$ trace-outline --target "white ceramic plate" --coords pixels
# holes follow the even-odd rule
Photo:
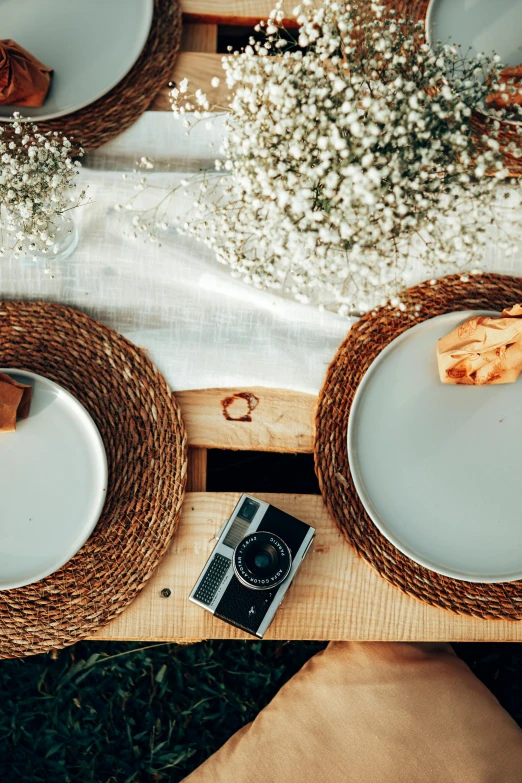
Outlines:
[[[16,432],[0,432],[0,590],[22,586],[39,580],[57,570],[76,554],[92,532],[99,518],[105,501],[107,484],[107,461],[101,437],[91,417],[79,402],[67,391],[48,379],[27,371],[0,369],[22,383],[30,383],[33,387],[33,396],[29,418],[17,422]]]
[[[498,54],[505,65],[514,66],[522,63],[522,0],[431,0],[427,13],[426,22],[427,37],[429,42],[440,41],[444,44],[451,43],[460,45],[463,53],[470,49],[472,55],[482,52],[488,55]]]
[[[481,387],[442,384],[439,380],[436,357],[436,341],[477,312],[458,312],[437,317],[417,325],[393,341],[373,362],[356,392],[348,424],[348,451],[351,471],[357,491],[370,517],[383,534],[401,551],[415,561],[432,570],[461,580],[483,582],[504,582],[522,579],[522,377],[517,383]]]
[[[144,47],[150,30],[153,13],[153,0],[0,0],[0,39],[13,39],[47,66],[54,69],[50,91],[43,106],[39,108],[0,106],[0,119],[8,121],[16,110],[25,117],[43,120],[56,118],[83,108],[104,95],[124,77],[135,63]]]

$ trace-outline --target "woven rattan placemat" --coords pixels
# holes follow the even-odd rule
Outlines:
[[[157,92],[169,83],[179,49],[181,37],[181,8],[178,0],[156,0],[150,33],[143,51],[130,71],[116,86],[101,98],[81,110],[47,122],[36,122],[40,132],[55,131],[68,137],[77,146],[81,146],[85,149],[97,147],[109,141],[129,127],[149,107]]]
[[[482,618],[522,619],[522,581],[498,584],[469,583],[445,577],[420,566],[397,550],[377,529],[365,511],[352,482],[347,455],[347,427],[351,404],[357,388],[369,366],[387,344],[409,328],[427,319],[449,312],[472,309],[502,310],[506,306],[522,302],[522,278],[490,274],[471,276],[468,282],[462,281],[459,275],[439,280],[433,285],[425,283],[407,290],[405,299],[412,305],[419,305],[421,310],[412,317],[413,306],[405,315],[396,308],[384,307],[365,316],[352,327],[329,367],[319,398],[316,416],[315,467],[325,504],[339,528],[358,553],[387,580],[407,593],[436,606]]]
[[[75,310],[54,304],[17,302],[0,303],[0,366],[29,370],[45,376],[66,388],[84,405],[95,421],[104,442],[109,466],[109,483],[105,507],[93,534],[75,557],[61,569],[45,579],[25,587],[0,592],[0,658],[28,655],[64,646],[85,637],[120,613],[144,586],[163,555],[178,524],[186,480],[187,446],[185,431],[178,406],[164,379],[143,352],[117,333]]]

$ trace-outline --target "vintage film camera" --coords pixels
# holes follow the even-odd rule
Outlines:
[[[313,540],[315,529],[284,512],[254,497],[243,494],[231,516],[223,525],[218,534],[218,541],[190,595],[190,599],[223,620],[256,636],[262,638],[272,620]]]

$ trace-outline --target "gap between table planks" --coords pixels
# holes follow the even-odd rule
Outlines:
[[[269,639],[364,640],[407,640],[492,641],[522,640],[522,623],[503,621],[487,621],[456,615],[409,597],[390,585],[357,556],[331,521],[320,497],[307,495],[279,495],[262,493],[259,497],[317,527],[317,537],[265,637]],[[169,641],[186,643],[209,638],[223,639],[254,638],[214,617],[188,600],[188,595],[215,543],[216,532],[237,501],[240,493],[215,493],[196,492],[187,494],[178,531],[167,554],[139,596],[121,615],[91,638],[101,640]],[[170,592],[169,598],[161,596],[166,587]]]

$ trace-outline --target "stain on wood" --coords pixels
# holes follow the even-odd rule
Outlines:
[[[227,421],[252,422],[252,412],[258,405],[260,400],[255,394],[248,392],[242,392],[226,397],[221,401],[223,415]],[[240,414],[240,411],[245,410],[245,402],[246,404],[246,412]]]

